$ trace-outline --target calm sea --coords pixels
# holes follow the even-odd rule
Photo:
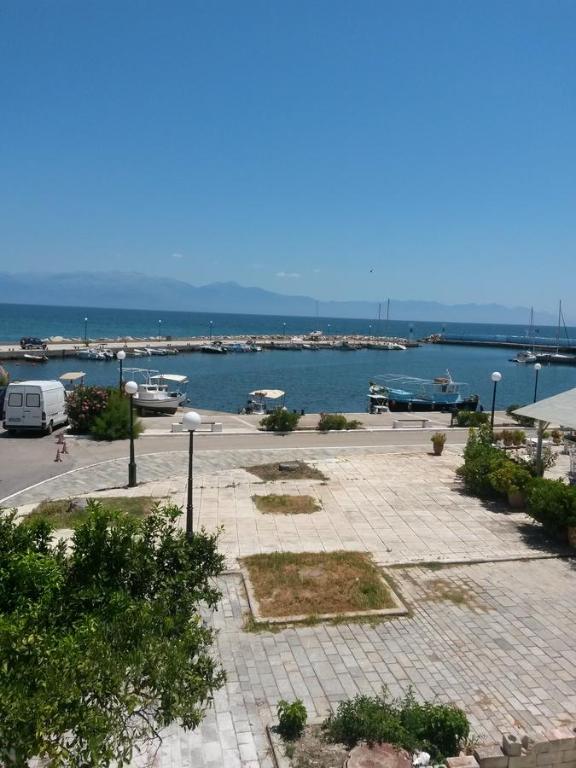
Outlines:
[[[448,369],[456,380],[469,383],[470,391],[479,394],[485,407],[489,408],[492,394],[491,372],[498,369],[504,376],[497,389],[497,407],[532,402],[535,372],[531,366],[520,366],[508,361],[513,355],[509,350],[475,347],[424,345],[398,353],[370,350],[343,352],[335,350],[309,351],[269,351],[256,354],[231,354],[219,356],[196,354],[138,359],[127,363],[140,367],[149,366],[164,372],[186,374],[190,380],[188,390],[192,406],[236,412],[244,403],[248,392],[258,388],[279,388],[287,392],[287,407],[309,411],[337,411],[360,412],[366,409],[368,382],[385,372],[427,378],[441,375]],[[272,334],[301,335],[317,329],[332,334],[382,334],[418,338],[445,330],[447,334],[493,334],[524,337],[529,346],[529,329],[523,326],[390,321],[339,319],[204,313],[46,307],[0,304],[0,340],[17,342],[23,335],[83,337],[85,324],[89,338],[164,335],[175,337],[208,335],[211,327],[213,335],[247,335]],[[27,378],[56,378],[66,371],[81,369],[87,373],[87,384],[114,384],[117,380],[117,363],[68,359],[51,361],[41,367],[9,362],[5,365],[13,380]],[[539,399],[576,386],[576,368],[548,366],[540,370],[538,386]],[[541,327],[541,334],[554,337],[555,329]],[[568,329],[570,336],[576,335],[576,330]]]

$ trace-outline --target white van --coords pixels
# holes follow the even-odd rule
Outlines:
[[[67,417],[64,385],[58,381],[37,381],[33,380],[9,384],[6,390],[3,413],[3,427],[10,432],[20,430],[42,430],[49,434],[57,427],[67,422]]]

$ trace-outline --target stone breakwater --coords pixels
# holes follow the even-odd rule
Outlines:
[[[207,345],[225,345],[248,341],[264,350],[337,349],[348,351],[363,349],[388,350],[389,344],[400,344],[406,347],[416,347],[420,345],[416,341],[394,337],[334,335],[310,338],[304,337],[295,339],[280,335],[246,336],[219,336],[213,335],[184,338],[160,337],[137,338],[131,337],[103,338],[89,338],[86,343],[83,339],[65,339],[57,336],[44,340],[48,347],[44,350],[23,350],[17,344],[9,343],[0,344],[0,360],[17,360],[26,359],[25,355],[45,356],[49,358],[73,358],[88,347],[93,348],[104,348],[115,353],[121,350],[127,351],[128,357],[133,350],[147,348],[153,355],[155,349],[181,353],[201,352]]]

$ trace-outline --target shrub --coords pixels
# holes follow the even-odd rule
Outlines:
[[[524,430],[517,429],[513,431],[512,436],[513,446],[519,446],[526,444],[526,434]]]
[[[94,419],[90,430],[95,439],[100,440],[107,440],[111,441],[125,439],[130,437],[130,399],[118,391],[112,391],[109,396],[105,409]],[[136,439],[142,431],[142,425],[139,420],[134,419],[132,436]]]
[[[528,514],[545,527],[554,532],[559,532],[570,526],[576,526],[576,488],[566,485],[560,480],[552,480],[541,478],[537,478],[530,484],[527,497]]]
[[[506,409],[506,414],[515,421],[522,426],[527,427],[534,427],[534,420],[528,417],[522,416],[512,412],[524,406],[517,404],[510,404]]]
[[[431,437],[431,442],[435,445],[437,445],[444,446],[444,445],[446,441],[446,434],[441,432],[435,432]]]
[[[106,407],[110,393],[112,390],[96,386],[81,386],[68,393],[67,397],[66,406],[71,432],[79,434],[85,434],[89,433],[95,418],[100,415]]]
[[[301,699],[297,699],[291,703],[281,699],[277,706],[277,713],[279,721],[277,729],[278,733],[286,740],[293,740],[301,736],[307,721],[307,711]]]
[[[456,413],[456,419],[458,427],[477,427],[488,423],[489,414],[488,413],[477,411],[479,412],[473,411],[461,410]]]
[[[551,435],[553,442],[555,445],[559,445],[562,441],[562,436],[563,438],[562,432],[559,430],[555,429],[551,431]]]
[[[491,441],[492,436],[488,424],[476,429],[471,428],[464,454],[464,464],[458,468],[457,473],[463,480],[465,488],[468,492],[481,497],[494,497],[494,490],[488,476],[500,467],[508,460],[503,452],[494,446]]]
[[[500,434],[502,441],[506,447],[511,447],[514,442],[514,430],[503,429]]]
[[[358,696],[340,703],[336,712],[324,722],[323,727],[329,741],[344,743],[350,748],[362,740],[370,744],[388,742],[411,751],[418,749],[428,751],[435,762],[457,753],[460,742],[468,737],[469,727],[468,719],[463,711],[452,705],[445,705],[428,702],[418,703],[410,690],[404,699],[390,700],[385,689],[381,696]]]
[[[521,493],[525,491],[533,479],[533,475],[524,467],[511,460],[508,460],[492,472],[489,476],[489,480],[493,488],[498,492],[503,494],[516,493]]]
[[[9,378],[10,378],[8,373],[0,364],[0,387],[7,387],[9,382]]]
[[[260,421],[260,424],[266,431],[287,432],[293,431],[297,426],[300,419],[300,415],[283,408],[278,408]]]
[[[337,413],[332,414],[328,413],[321,413],[317,428],[319,431],[340,430],[351,430],[356,429],[362,424],[357,420],[348,420],[343,414]]]

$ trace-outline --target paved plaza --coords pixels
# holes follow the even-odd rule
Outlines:
[[[475,733],[488,743],[497,740],[501,731],[519,727],[535,735],[576,719],[576,651],[573,647],[576,595],[573,561],[522,514],[463,495],[454,472],[462,459],[456,447],[435,458],[423,446],[403,449],[377,448],[206,451],[196,456],[194,491],[196,522],[210,530],[225,526],[220,543],[232,572],[241,555],[278,550],[305,551],[358,550],[372,552],[410,611],[410,615],[374,623],[348,623],[289,627],[273,633],[245,631],[249,610],[242,579],[234,571],[220,579],[224,597],[218,611],[208,618],[218,628],[218,651],[229,679],[200,728],[191,734],[172,726],[156,755],[141,755],[133,765],[163,768],[273,767],[264,726],[273,720],[278,699],[302,698],[311,716],[324,716],[343,698],[360,693],[378,693],[384,684],[397,696],[411,685],[419,696],[456,702],[469,713]],[[10,501],[24,511],[41,499],[77,495],[117,495],[126,478],[126,460],[115,460],[49,480],[16,496]],[[144,484],[130,493],[159,496],[183,505],[185,498],[186,452],[175,451],[139,458],[139,478]],[[311,515],[285,516],[263,515],[256,510],[251,496],[274,492],[311,494],[323,507]],[[288,479],[265,484],[242,467],[287,459],[305,459],[326,474],[328,481]]]

